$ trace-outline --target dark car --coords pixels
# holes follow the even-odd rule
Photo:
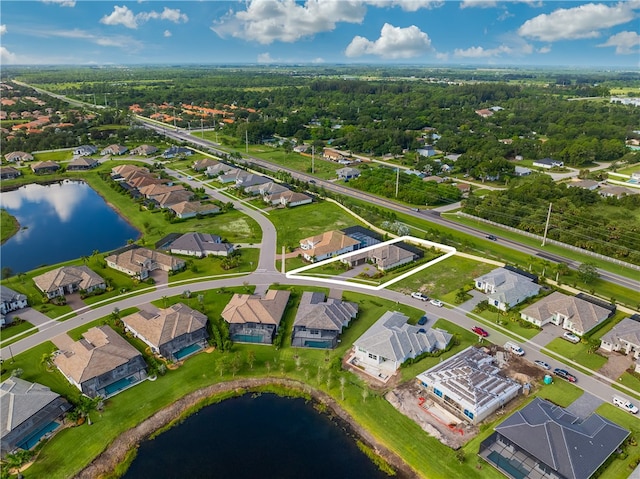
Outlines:
[[[486,238],[493,241],[497,241],[497,237],[494,235],[487,235]]]
[[[482,328],[478,326],[474,326],[472,329],[472,331],[480,336],[485,337],[486,337],[490,334],[487,331]]]
[[[425,325],[427,323],[428,319],[426,315],[420,318],[417,323],[419,325]]]
[[[554,374],[561,378],[562,378],[572,383],[576,383],[577,379],[576,377],[565,370],[560,368],[556,368],[555,370],[554,368]]]

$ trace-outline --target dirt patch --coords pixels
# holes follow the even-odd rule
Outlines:
[[[421,401],[425,394],[414,380],[409,382],[387,393],[384,397],[400,412],[414,421],[427,433],[453,449],[458,449],[478,434],[478,428],[455,418],[450,414],[444,411],[430,400]]]
[[[397,477],[411,479],[420,477],[417,473],[412,469],[398,456],[383,445],[377,439],[361,426],[333,399],[325,393],[311,388],[306,384],[293,380],[269,378],[253,378],[216,384],[191,393],[155,414],[135,427],[125,432],[117,438],[88,466],[74,477],[90,479],[103,476],[112,472],[118,464],[125,460],[127,453],[160,428],[180,418],[181,414],[211,396],[227,391],[239,391],[274,384],[303,391],[311,396],[315,400],[327,406],[335,416],[349,425],[350,431],[368,445],[398,471]]]

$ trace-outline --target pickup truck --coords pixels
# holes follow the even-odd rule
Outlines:
[[[504,349],[510,352],[519,356],[524,356],[525,352],[521,347],[516,344],[512,342],[508,342],[504,344]]]

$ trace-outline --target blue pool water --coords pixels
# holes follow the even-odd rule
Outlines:
[[[116,382],[109,385],[105,388],[105,392],[108,397],[128,387],[135,382],[135,379],[131,377],[121,379]]]
[[[248,335],[238,334],[233,336],[233,340],[238,342],[255,343],[261,343],[263,337],[260,335]]]
[[[331,345],[332,345],[331,341],[320,341],[306,340],[303,344],[307,347],[314,348],[331,349]]]
[[[192,354],[202,349],[201,345],[197,344],[193,344],[191,345],[186,347],[174,353],[174,357],[175,356],[177,360],[179,360]]]
[[[18,446],[23,449],[28,450],[35,446],[39,442],[42,437],[58,428],[60,423],[55,422],[51,422],[45,426],[41,429],[35,432],[27,438],[21,442]]]

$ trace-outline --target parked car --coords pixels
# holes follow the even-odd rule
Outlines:
[[[497,237],[494,235],[487,235],[486,238],[493,241],[497,241]]]
[[[412,292],[411,295],[412,298],[421,300],[422,301],[428,301],[429,299],[429,297],[420,292]]]
[[[417,324],[423,326],[421,325],[425,325],[427,323],[428,319],[426,315],[424,315],[418,320]]]
[[[482,328],[478,326],[474,326],[472,329],[472,331],[480,336],[485,337],[486,337],[490,334],[487,331]]]
[[[516,344],[512,342],[508,342],[504,344],[504,349],[510,352],[519,356],[524,356],[525,352],[521,347]]]
[[[563,338],[573,343],[577,343],[581,341],[580,337],[574,334],[569,332],[565,332],[563,335]]]
[[[551,368],[549,364],[541,360],[535,360],[534,363],[540,367],[546,370],[550,370]]]
[[[435,299],[433,299],[429,302],[434,306],[439,307],[443,307],[443,303],[439,300]]]
[[[554,374],[561,378],[562,378],[572,383],[576,383],[577,379],[576,377],[565,370],[560,368],[555,368],[554,370]]]
[[[613,404],[630,413],[635,414],[638,412],[638,407],[626,399],[620,396],[614,395],[612,400]]]

